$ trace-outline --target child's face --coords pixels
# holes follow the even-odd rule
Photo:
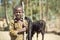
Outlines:
[[[15,18],[19,18],[19,19],[23,17],[23,11],[22,7],[20,7],[16,9],[14,13],[14,15],[17,17]]]

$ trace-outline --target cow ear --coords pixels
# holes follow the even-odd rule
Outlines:
[[[29,17],[25,17],[25,20],[29,21],[27,22],[32,22],[32,21]]]

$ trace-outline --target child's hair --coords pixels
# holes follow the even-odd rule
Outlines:
[[[13,14],[17,9],[18,8],[22,8],[23,9],[24,8],[20,5],[18,5],[13,8]],[[24,10],[22,10],[22,11],[23,11]]]
[[[16,9],[22,7],[21,5],[18,5],[13,8],[14,9]]]

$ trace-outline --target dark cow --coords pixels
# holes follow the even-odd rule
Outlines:
[[[27,31],[28,35],[27,36],[28,40],[32,40],[32,35],[31,37],[32,33],[31,34],[32,30],[32,22],[30,18],[26,17],[24,18],[27,20],[28,24],[28,30]]]
[[[28,18],[26,16],[25,18],[28,22],[28,40],[32,40],[32,38],[35,32],[37,32],[37,38],[38,38],[38,34],[41,33],[42,35],[42,40],[44,40],[44,36],[46,23],[44,20],[41,20],[33,22]],[[39,39],[37,39],[37,40],[38,40]]]
[[[31,31],[31,36],[33,36],[34,33],[37,32],[37,38],[38,38],[38,34],[41,32],[42,35],[42,40],[44,40],[45,26],[46,26],[46,24],[44,20],[40,20],[32,23],[32,31]],[[37,40],[38,40],[38,39]]]

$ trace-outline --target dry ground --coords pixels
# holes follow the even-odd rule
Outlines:
[[[51,33],[45,33],[45,37],[44,40],[60,40],[60,35],[58,35]],[[10,40],[9,32],[7,31],[0,31],[0,40]],[[33,40],[36,40],[36,32],[34,36],[33,35]],[[41,36],[43,35],[39,34],[39,38],[37,39],[41,40]]]

